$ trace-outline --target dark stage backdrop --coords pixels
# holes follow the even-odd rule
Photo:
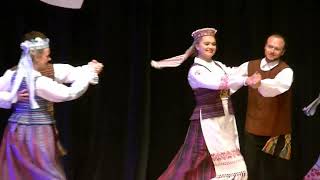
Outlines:
[[[305,117],[301,109],[319,95],[319,62],[318,58],[319,46],[319,13],[314,1],[310,0],[299,1],[285,0],[229,0],[225,1],[209,0],[188,1],[178,0],[120,0],[116,1],[96,0],[85,0],[83,7],[79,10],[65,9],[44,4],[37,0],[12,0],[1,5],[1,11],[0,69],[1,73],[17,63],[20,55],[19,43],[23,34],[32,30],[42,31],[49,36],[51,44],[53,63],[66,63],[74,65],[82,65],[94,58],[104,63],[105,67],[100,77],[100,85],[91,86],[86,94],[79,99],[71,102],[56,104],[56,117],[61,138],[70,153],[63,159],[70,180],[154,180],[164,171],[183,142],[189,123],[188,119],[194,106],[193,95],[186,78],[188,69],[192,63],[192,58],[177,68],[158,70],[151,69],[149,65],[150,59],[161,59],[183,53],[192,44],[191,32],[196,29],[206,27],[214,27],[218,29],[217,37],[218,51],[215,58],[230,66],[236,66],[248,60],[262,57],[266,37],[272,33],[281,33],[287,38],[288,48],[285,58],[295,72],[294,91],[294,137],[293,152],[297,179],[301,179],[317,159],[320,152],[319,134],[320,124],[319,111],[312,117]],[[233,98],[241,143],[246,105],[246,87],[234,94]],[[0,131],[2,132],[10,111],[0,109]]]

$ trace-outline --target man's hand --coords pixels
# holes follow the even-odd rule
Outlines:
[[[260,73],[256,72],[254,74],[247,78],[246,83],[247,85],[255,89],[259,87],[261,84],[261,80],[262,78]]]
[[[29,98],[29,94],[27,89],[25,89],[20,91],[19,91],[17,95],[18,99],[18,101],[27,101]]]

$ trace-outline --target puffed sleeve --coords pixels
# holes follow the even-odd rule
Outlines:
[[[15,71],[10,70],[6,70],[6,71],[2,77],[0,77],[0,91],[4,91],[9,90],[9,89],[11,85],[11,80],[13,75]]]
[[[285,68],[276,75],[274,79],[265,79],[261,80],[261,84],[258,90],[261,95],[265,97],[274,97],[285,92],[290,88],[293,81],[293,72],[291,68]]]
[[[98,75],[94,72],[94,70],[91,66],[87,65],[79,66],[74,67],[74,66],[67,64],[53,64],[55,80],[61,83],[71,83],[75,81],[79,76],[79,74],[81,74],[85,71],[90,71],[93,73],[90,73],[91,78],[90,80],[90,84],[94,84],[92,85],[98,84],[99,80],[99,79]]]
[[[9,70],[7,70],[1,78],[0,76],[0,108],[9,109],[11,108],[12,101],[7,98],[10,96],[10,92],[9,91],[11,87],[11,80],[13,75],[15,71]]]
[[[245,82],[247,80],[248,76],[247,70],[248,66],[248,62],[246,62],[237,67],[227,67],[226,69],[229,79],[228,85],[230,89],[231,94],[235,93],[235,92],[243,86],[246,85]]]
[[[188,80],[190,85],[193,89],[197,88],[201,88],[214,89],[212,90],[219,89],[221,82],[221,76],[218,76],[201,66],[194,66],[190,68],[188,75]]]
[[[88,87],[90,79],[92,78],[88,75],[88,73],[83,72],[82,74],[78,74],[78,76],[69,87],[65,85],[55,81],[50,78],[43,76],[37,77],[36,82],[36,91],[37,95],[43,98],[53,102],[60,102],[73,100],[78,98],[85,93]]]

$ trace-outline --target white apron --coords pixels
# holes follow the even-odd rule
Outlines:
[[[225,116],[218,117],[205,119],[202,119],[201,110],[200,111],[200,121],[203,134],[208,150],[212,158],[215,167],[216,177],[211,180],[247,180],[247,171],[245,162],[243,157],[240,152],[238,135],[237,128],[234,115],[229,114],[228,107],[228,98],[223,98],[222,102],[225,114]]]

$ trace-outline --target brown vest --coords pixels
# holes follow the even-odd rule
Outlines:
[[[250,133],[257,135],[266,136],[272,136],[283,135],[291,132],[291,88],[287,91],[281,94],[274,97],[264,97],[255,89],[248,87],[248,104],[246,118],[246,130]],[[260,66],[261,60],[255,60],[249,62],[248,69],[248,74],[249,76],[256,72],[260,73],[263,79],[269,78],[273,79],[282,69],[290,67],[284,62],[280,61],[278,65],[269,71],[261,71]]]
[[[48,64],[46,69],[45,67],[43,70],[39,71],[42,75],[48,77],[52,79],[54,79],[54,71],[53,64]],[[48,102],[48,110],[47,110],[50,115],[51,113],[52,117],[54,114],[53,103],[49,101]],[[11,68],[11,70],[16,70],[17,68],[17,66],[13,66],[15,67]]]

